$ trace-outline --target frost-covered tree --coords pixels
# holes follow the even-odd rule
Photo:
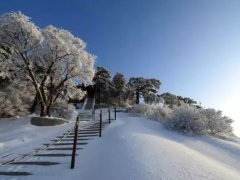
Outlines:
[[[123,97],[123,95],[126,89],[126,80],[123,74],[119,73],[116,73],[115,76],[114,75],[112,82],[113,80],[113,84],[116,90],[116,94],[118,98],[118,102],[120,105],[120,102]]]
[[[34,92],[30,85],[30,82],[23,79],[20,80],[18,77],[18,72],[15,72],[9,62],[12,54],[13,53],[11,48],[7,46],[6,45],[0,44],[0,107],[1,111],[0,114],[0,118],[5,118],[24,115],[28,113],[29,105],[31,102],[33,98]]]
[[[41,107],[41,116],[51,115],[51,111],[52,107],[59,97],[64,96],[70,80],[73,81],[81,80],[87,83],[91,81],[94,75],[94,71],[93,66],[95,57],[86,51],[86,44],[80,39],[74,36],[68,31],[51,26],[41,29],[34,24],[28,17],[19,12],[15,12],[11,13],[7,13],[1,16],[0,17],[0,41],[2,46],[6,47],[10,47],[12,51],[11,58],[7,59],[5,63],[11,66],[12,71],[17,72],[22,75],[18,78],[27,78],[31,82],[36,94],[36,98],[39,100]]]
[[[164,100],[166,106],[167,105],[172,108],[174,106],[178,106],[180,104],[179,101],[178,97],[176,95],[169,93],[165,93],[161,94],[161,96]]]
[[[120,91],[124,91],[126,82],[126,80],[123,74],[120,73],[116,73],[114,77],[113,78],[113,83],[116,89]]]
[[[111,72],[106,69],[107,68],[101,67],[97,67],[96,70],[93,80],[94,84],[94,91],[99,95],[95,98],[97,98],[99,105],[101,102],[102,96],[107,95],[109,96],[111,90],[115,89],[115,88],[113,84],[110,79],[111,77]]]
[[[8,62],[10,57],[12,53],[11,48],[3,45],[4,44],[0,44],[0,86],[4,86],[9,84],[11,77],[10,71],[10,67]]]
[[[150,94],[144,94],[144,102],[150,104],[158,104],[159,103],[164,104],[164,99],[158,94],[152,93],[148,93]]]
[[[183,103],[191,105],[195,105],[198,103],[196,101],[192,99],[187,97],[177,96],[178,100],[178,104],[181,105]]]
[[[159,80],[155,79],[146,79],[142,77],[134,77],[130,78],[128,83],[129,85],[129,86],[135,94],[136,98],[136,104],[139,104],[139,101],[140,95],[145,96],[151,93],[153,94],[157,93],[158,89],[160,88],[161,82]]]
[[[96,84],[96,81],[101,80],[105,81],[106,80],[110,79],[111,77],[111,72],[105,68],[101,66],[100,66],[96,68],[96,70],[93,80]]]
[[[67,87],[65,91],[65,95],[70,102],[73,101],[77,102],[81,101],[86,94],[87,93],[82,90],[83,89],[78,88],[78,87],[77,83],[71,80],[67,82],[67,86],[65,87]]]
[[[135,104],[136,103],[136,99],[135,94],[136,94],[132,88],[129,84],[130,83],[127,83],[125,89],[125,90],[122,97],[124,104],[127,105]]]
[[[12,52],[11,48],[2,44],[0,44],[0,64],[1,70],[7,70],[10,68],[6,65],[8,64],[7,62],[9,59],[12,53]]]
[[[187,97],[177,96],[173,94],[169,93],[164,93],[160,95],[164,100],[166,106],[167,105],[171,108],[175,106],[179,106],[183,104],[187,104],[191,106],[195,106],[199,108],[201,107],[197,105],[196,106],[197,102],[196,101],[192,99]]]

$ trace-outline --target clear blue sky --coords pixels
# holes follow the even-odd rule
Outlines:
[[[240,81],[240,0],[234,0],[134,0],[57,0],[39,1],[9,0],[0,2],[0,14],[11,11],[21,11],[28,16],[40,27],[44,27],[50,24],[59,27],[70,30],[74,35],[78,36],[88,43],[88,50],[98,56],[96,65],[102,65],[114,72],[121,72],[128,77],[135,76],[140,76],[151,77],[160,79],[162,83],[161,92],[165,92],[169,91],[178,95],[187,96],[195,99],[207,107],[212,107],[223,110],[226,114],[240,122]]]

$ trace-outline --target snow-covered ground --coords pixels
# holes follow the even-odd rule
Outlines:
[[[58,158],[35,157],[31,160],[49,160],[62,163],[55,166],[46,167],[34,166],[12,166],[0,167],[0,171],[5,170],[15,170],[33,172],[32,176],[13,178],[16,179],[60,179],[109,180],[146,180],[150,179],[154,180],[167,179],[177,180],[202,179],[211,179],[240,180],[240,144],[225,141],[210,137],[191,137],[182,135],[165,129],[160,123],[141,117],[134,116],[126,113],[118,113],[117,121],[115,121],[105,128],[102,138],[96,138],[90,141],[88,145],[84,146],[84,149],[77,152],[76,166],[74,170],[70,170],[70,157]],[[50,130],[42,132],[39,136],[44,136],[47,138],[40,138],[42,141],[54,138],[59,131],[63,131],[67,127],[62,126],[57,130]],[[3,127],[0,125],[1,140],[8,141],[11,139],[11,133],[2,131]],[[19,130],[19,137],[23,136],[25,127],[21,126],[22,131]],[[37,140],[36,144],[30,146],[40,146],[42,142]],[[14,177],[8,177],[0,176],[0,179],[10,179]],[[105,114],[104,119],[107,119],[107,114]],[[36,137],[31,137],[32,141]]]
[[[72,118],[69,122],[62,125],[50,126],[37,126],[31,125],[30,121],[31,117],[30,116],[26,117],[4,119],[0,120],[0,163],[6,161],[10,160],[21,155],[26,154],[31,152],[35,149],[43,147],[43,143],[49,143],[52,139],[58,135],[61,135],[71,129],[74,125],[77,112],[76,111]],[[80,124],[87,124],[87,122],[83,122]]]

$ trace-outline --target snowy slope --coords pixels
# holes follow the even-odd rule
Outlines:
[[[88,145],[84,146],[83,150],[78,151],[77,164],[74,170],[69,170],[70,162],[70,158],[55,158],[55,160],[62,163],[56,166],[46,167],[33,166],[29,167],[23,166],[18,168],[18,170],[33,172],[33,176],[18,178],[16,179],[60,179],[109,180],[148,180],[173,179],[186,180],[193,179],[240,180],[240,144],[229,142],[209,137],[187,137],[164,129],[160,123],[140,117],[136,117],[125,113],[119,113],[117,121],[113,122],[110,126],[105,128],[102,138],[98,138],[90,141]],[[14,167],[6,167],[12,170],[14,170]],[[11,179],[11,178],[2,176],[1,178]],[[43,158],[40,160],[47,160]]]
[[[81,179],[135,179],[184,179],[182,180],[191,179],[240,179],[240,174],[238,171],[240,168],[240,145],[206,137],[200,138],[183,136],[176,133],[165,130],[158,122],[147,120],[143,118],[126,116],[123,114],[121,119],[119,119],[105,131],[104,138],[92,144],[81,153],[84,158],[80,158],[78,168],[80,171],[78,177]],[[90,168],[85,170],[86,166]]]
[[[13,159],[14,157],[18,157],[20,155],[29,153],[33,151],[34,149],[43,147],[42,143],[49,143],[49,141],[58,135],[62,135],[65,132],[73,127],[75,122],[76,115],[76,111],[72,119],[67,123],[62,125],[52,126],[37,126],[31,125],[30,121],[31,117],[12,118],[8,119],[4,119],[0,120],[0,162],[2,162]]]

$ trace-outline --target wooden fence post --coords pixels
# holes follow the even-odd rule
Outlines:
[[[110,106],[108,109],[109,121],[109,125],[111,122],[111,117]]]
[[[93,121],[95,121],[95,105],[94,105],[92,115],[93,117]]]
[[[101,137],[101,132],[102,134],[101,130],[102,132],[102,110],[100,110],[100,122],[99,133],[99,137]]]
[[[79,118],[78,116],[75,124],[75,131],[74,140],[72,153],[71,164],[71,169],[74,169],[75,165],[76,150],[77,146],[78,136],[79,122]]]

